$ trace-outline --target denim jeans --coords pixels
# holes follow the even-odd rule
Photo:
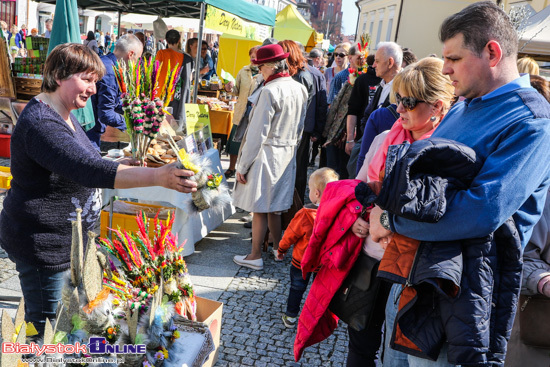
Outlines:
[[[447,349],[448,345],[446,342],[442,347],[438,357],[438,361],[432,361],[410,355],[408,357],[409,366],[414,367],[453,367],[456,366],[448,362],[447,355]]]
[[[399,297],[402,287],[400,284],[394,284],[392,287],[386,304],[385,317],[384,347],[383,362],[384,367],[409,367],[408,355],[402,352],[395,350],[390,347],[390,341],[392,337],[396,315],[398,309]]]
[[[300,311],[300,306],[302,299],[304,293],[307,288],[310,279],[311,273],[308,273],[305,280],[303,279],[301,270],[297,268],[292,264],[290,267],[290,275],[291,285],[288,298],[287,305],[286,315],[289,317],[297,317]]]
[[[441,350],[437,361],[432,361],[403,353],[395,350],[390,347],[390,341],[392,336],[395,320],[397,313],[400,293],[402,288],[401,284],[394,284],[390,292],[386,307],[386,320],[383,367],[449,367],[454,366],[447,361],[447,343],[444,344]]]
[[[62,290],[65,274],[69,274],[69,270],[61,271],[56,271],[40,268],[10,257],[10,258],[16,265],[23,295],[25,304],[25,321],[33,323],[39,334],[36,338],[38,339],[42,337],[44,332],[46,318],[48,318],[53,325],[55,319],[58,302],[61,300]]]

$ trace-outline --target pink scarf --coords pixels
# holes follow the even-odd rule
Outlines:
[[[382,181],[383,175],[385,172],[385,165],[388,149],[390,145],[397,145],[407,141],[411,143],[415,141],[409,131],[404,129],[402,125],[402,120],[400,117],[394,124],[370,163],[368,170],[368,176],[371,181]],[[429,138],[435,130],[435,128],[422,135],[419,140]]]

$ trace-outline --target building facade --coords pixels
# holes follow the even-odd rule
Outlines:
[[[34,1],[18,0],[14,1],[10,0],[0,0],[0,20],[4,21],[9,25],[15,24],[20,30],[22,25],[26,25],[29,33],[32,28],[36,28],[41,35],[45,32],[45,21],[54,17],[55,5],[43,3],[38,3]],[[105,32],[112,32],[117,19],[117,13],[107,12],[99,12],[79,9],[80,34],[85,34],[90,30],[99,30]]]
[[[370,33],[371,39],[370,51],[374,50],[378,42],[385,41],[393,41],[404,47],[410,48],[420,59],[434,53],[441,57],[442,47],[438,34],[440,25],[446,17],[459,11],[470,4],[475,3],[477,0],[359,0],[355,2],[360,9],[357,27],[357,37],[365,32]],[[533,0],[529,1],[507,0],[500,0],[507,11],[511,6],[520,4],[530,4],[537,12],[545,7],[549,0]]]
[[[341,32],[342,26],[342,0],[309,0],[311,16],[310,20],[312,26],[318,33],[322,33],[325,39],[330,40],[331,44],[339,44],[342,40],[342,36]]]

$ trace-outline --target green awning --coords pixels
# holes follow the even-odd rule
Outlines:
[[[245,0],[132,0],[77,0],[78,7],[97,11],[105,11],[160,15],[166,17],[179,17],[200,19],[200,11],[201,3],[213,6],[238,16],[249,21],[274,27],[276,14],[275,9],[249,2]],[[56,0],[36,0],[40,2],[55,4]]]

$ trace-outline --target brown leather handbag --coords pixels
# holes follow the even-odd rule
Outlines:
[[[523,343],[530,346],[542,348],[550,348],[550,298],[541,295],[529,296],[520,295],[519,310],[518,309],[520,324],[520,338]]]

